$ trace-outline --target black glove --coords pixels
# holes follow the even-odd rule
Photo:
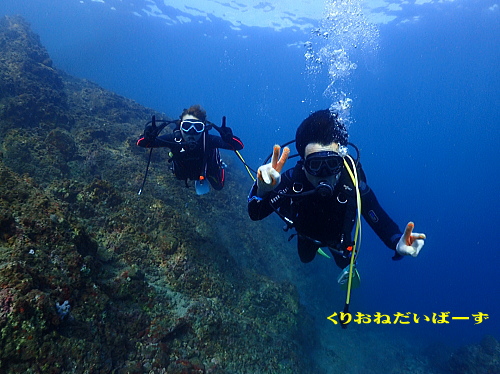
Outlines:
[[[233,138],[233,133],[230,127],[221,127],[219,132],[221,137],[226,143],[230,142]]]
[[[212,125],[219,133],[223,141],[227,143],[231,142],[233,139],[233,134],[232,129],[226,126],[226,117],[224,116],[222,120],[222,124],[220,127],[213,124]]]
[[[155,140],[158,136],[161,131],[167,126],[167,123],[163,123],[159,126],[156,126],[155,122],[154,120],[152,125],[150,125],[146,126],[143,136],[145,140],[151,142]]]
[[[155,126],[149,125],[145,128],[143,136],[146,141],[154,141],[158,135],[158,128]]]

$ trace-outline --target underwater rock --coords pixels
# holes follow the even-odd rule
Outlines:
[[[66,161],[73,159],[77,150],[77,148],[72,136],[66,130],[59,128],[50,131],[46,137],[45,142],[55,150],[60,153],[61,157]]]
[[[454,374],[483,374],[500,373],[500,344],[492,335],[486,335],[479,344],[468,345],[460,348],[452,354],[449,363],[450,370]]]
[[[65,96],[62,79],[58,73],[52,66],[52,62],[46,50],[41,44],[38,36],[31,31],[26,21],[18,16],[0,18],[0,118],[3,122],[1,132],[2,136],[7,129],[19,127],[28,128],[40,125],[42,123],[57,123],[61,126],[70,123],[69,118],[66,113],[65,102]]]
[[[168,169],[167,152],[154,152],[145,193],[138,197],[137,192],[143,178],[148,152],[135,146],[135,142],[152,114],[168,118],[87,81],[73,78],[55,68],[38,38],[21,17],[4,17],[0,22],[0,344],[0,372],[7,374],[25,372],[60,373],[236,373],[318,373],[303,353],[306,348],[298,338],[302,313],[297,290],[289,282],[273,280],[254,270],[282,266],[269,264],[268,250],[255,250],[254,236],[273,238],[272,230],[248,221],[245,205],[246,184],[238,182],[238,171],[234,167],[223,191],[201,198],[174,178]]]
[[[500,344],[494,337],[490,335],[485,335],[487,336],[484,336],[480,343],[480,345],[482,349],[485,353],[490,355],[493,356],[497,355],[500,359]]]

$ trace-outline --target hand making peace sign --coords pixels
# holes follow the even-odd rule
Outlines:
[[[280,183],[281,175],[281,171],[288,158],[290,151],[289,147],[284,147],[281,156],[280,155],[281,148],[278,144],[273,147],[273,153],[271,163],[266,164],[259,167],[257,173],[257,195],[261,197],[272,190]]]

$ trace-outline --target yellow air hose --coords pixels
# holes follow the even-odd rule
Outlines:
[[[344,308],[344,313],[348,313],[350,301],[352,282],[354,265],[356,254],[359,250],[361,241],[361,199],[359,189],[359,184],[356,167],[354,160],[348,155],[344,157],[344,164],[350,176],[355,188],[357,204],[357,215],[355,232],[354,237],[354,243],[351,255],[349,270],[348,283],[347,287],[346,300]],[[342,323],[341,326],[346,329],[347,324]],[[346,157],[352,165],[352,169],[348,162],[346,161]]]

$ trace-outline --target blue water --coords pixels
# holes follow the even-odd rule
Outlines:
[[[500,338],[500,253],[498,241],[499,204],[500,78],[498,66],[500,59],[500,11],[493,1],[461,1],[417,6],[405,4],[399,14],[420,17],[417,22],[379,24],[379,49],[377,55],[357,56],[358,66],[347,83],[353,102],[350,140],[360,147],[368,182],[391,217],[403,227],[410,219],[416,223],[415,231],[425,233],[428,239],[419,257],[396,262],[390,260],[391,254],[365,224],[361,262],[363,285],[356,293],[355,306],[367,313],[415,312],[424,315],[450,311],[452,316],[468,316],[481,311],[491,317],[478,326],[471,321],[453,321],[448,325],[420,324],[401,328],[423,336],[440,336],[456,345],[476,342],[487,333]],[[211,22],[166,25],[159,17],[135,17],[125,5],[114,12],[100,3],[69,1],[1,0],[0,14],[21,14],[29,21],[53,59],[55,66],[75,76],[88,79],[146,106],[175,117],[187,106],[198,103],[206,108],[210,120],[217,123],[224,114],[234,131],[246,143],[244,154],[249,163],[257,166],[270,151],[273,144],[291,140],[299,123],[312,111],[329,107],[331,99],[321,95],[329,82],[327,74],[313,77],[307,74],[302,43],[310,38],[308,34],[291,30],[277,31],[255,27],[230,28],[228,22],[214,17]],[[310,265],[311,273],[326,270],[325,262],[318,259]],[[325,305],[325,318],[332,311]]]

